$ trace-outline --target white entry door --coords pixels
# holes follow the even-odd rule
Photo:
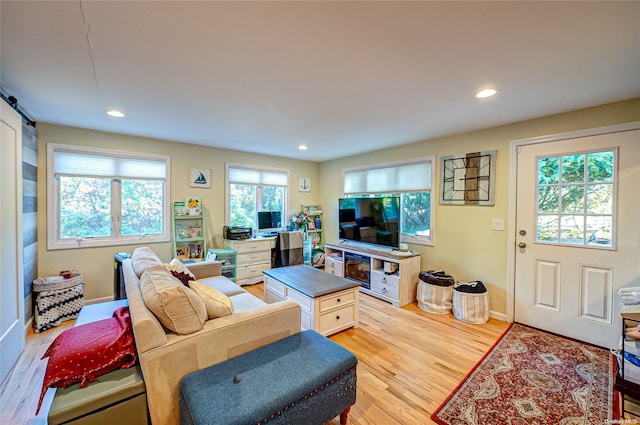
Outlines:
[[[618,347],[620,336],[619,299],[617,292],[620,287],[640,286],[640,130],[619,132],[520,146],[517,158],[517,180],[515,278],[515,321],[604,347]]]
[[[0,198],[3,204],[0,213],[0,382],[2,382],[18,359],[25,346],[25,336],[22,252],[22,153],[22,121],[20,116],[4,102],[0,99]]]

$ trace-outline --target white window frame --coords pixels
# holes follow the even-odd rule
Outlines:
[[[170,157],[165,155],[142,153],[64,144],[47,143],[47,246],[49,250],[72,249],[124,245],[139,244],[143,239],[146,243],[167,242],[171,241],[170,219],[171,215],[170,200]],[[165,164],[163,219],[163,234],[149,235],[122,235],[120,229],[121,220],[120,197],[120,192],[112,193],[112,223],[113,235],[108,237],[82,238],[59,238],[60,232],[59,186],[55,171],[55,155],[57,151],[71,152],[88,155],[107,156],[145,160],[156,160]],[[88,175],[84,177],[105,177]],[[120,176],[112,176],[115,181]]]
[[[240,184],[240,182],[231,182],[229,176],[229,169],[243,169],[251,171],[282,174],[286,175],[286,185],[275,185],[263,184],[258,182],[254,183],[241,183],[243,184],[261,186],[266,186],[283,187],[285,190],[285,195],[283,200],[285,204],[282,218],[285,228],[288,222],[289,211],[290,183],[291,185],[290,170],[272,167],[268,167],[248,164],[226,162],[225,165],[225,187],[226,191],[225,196],[225,224],[229,226],[230,220],[230,189],[229,185],[232,183],[236,184]],[[257,231],[257,229],[252,230]]]
[[[400,196],[404,193],[430,192],[430,236],[408,234],[400,232],[400,242],[414,244],[431,246],[435,246],[435,200],[437,196],[434,186],[435,182],[435,155],[430,155],[424,157],[388,162],[365,166],[350,168],[342,170],[343,196],[352,196],[374,194],[378,193],[393,194],[399,194]],[[382,192],[370,191],[349,193],[345,188],[346,183],[345,174],[356,172],[365,172],[379,169],[405,166],[426,163],[430,164],[429,189],[415,190],[412,189],[402,190],[390,188],[385,188]],[[402,200],[401,198],[400,219],[402,225]],[[399,229],[403,228],[400,225]]]
[[[619,147],[611,147],[611,148],[561,153],[550,155],[543,155],[536,157],[536,222],[535,243],[544,245],[561,246],[576,248],[596,249],[608,251],[613,251],[617,250],[617,204],[619,175],[618,171],[619,155]],[[613,156],[612,172],[613,176],[612,182],[588,182],[588,161],[585,157],[584,172],[584,181],[580,183],[566,183],[562,182],[562,174],[559,175],[559,180],[557,183],[544,185],[545,186],[554,186],[558,188],[558,195],[561,199],[561,194],[562,188],[574,186],[582,186],[584,189],[584,208],[582,213],[568,213],[564,214],[559,211],[555,214],[547,213],[540,213],[538,209],[539,205],[539,190],[541,186],[539,182],[539,169],[537,165],[542,158],[558,158],[560,162],[564,156],[583,155],[586,157],[591,153],[612,152]],[[610,185],[612,188],[612,210],[611,214],[591,214],[586,212],[588,187],[595,184]],[[610,245],[590,244],[586,235],[587,219],[590,216],[597,216],[599,215],[611,217],[612,228]],[[584,217],[584,228],[583,243],[579,244],[573,244],[560,241],[561,232],[560,229],[560,221],[563,215],[575,215]],[[558,217],[558,241],[549,241],[538,239],[539,235],[539,217],[542,215],[553,215]]]

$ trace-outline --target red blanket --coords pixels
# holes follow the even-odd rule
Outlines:
[[[44,354],[42,359],[49,357],[41,393],[36,413],[37,416],[46,391],[50,387],[61,388],[80,382],[80,388],[84,388],[98,377],[119,368],[127,368],[133,366],[137,361],[137,357],[128,307],[121,307],[115,311],[112,318],[102,320],[74,327],[66,330],[57,337]]]

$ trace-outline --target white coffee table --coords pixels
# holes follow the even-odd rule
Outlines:
[[[277,268],[264,271],[264,297],[267,304],[290,298],[300,304],[302,312],[301,317],[301,330],[312,329],[326,336],[351,327],[357,327],[359,322],[359,314],[358,301],[360,284],[356,282],[334,275],[306,265],[293,266]]]

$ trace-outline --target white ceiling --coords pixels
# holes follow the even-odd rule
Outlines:
[[[1,1],[1,85],[37,121],[309,160],[320,161],[632,98],[640,97],[640,2],[484,2],[318,1],[297,2],[129,1]],[[475,100],[475,91],[493,85],[500,91],[493,99]],[[118,108],[127,115],[120,120],[104,115],[107,108]],[[297,149],[299,143],[310,146],[305,153]]]

